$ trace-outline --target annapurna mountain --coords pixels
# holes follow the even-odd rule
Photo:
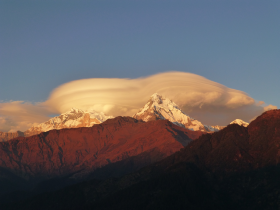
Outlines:
[[[160,119],[164,119],[168,120],[173,123],[184,128],[195,131],[210,132],[215,132],[224,128],[226,126],[212,126],[204,125],[199,121],[192,118],[183,112],[174,102],[155,93],[150,98],[146,105],[137,113],[133,117],[139,120],[142,120],[146,122]],[[83,110],[75,108],[74,108],[60,115],[50,119],[47,121],[35,126],[33,126],[24,132],[19,131],[15,132],[0,132],[0,142],[7,141],[16,137],[21,136],[26,137],[34,135],[51,130],[55,129],[57,130],[65,128],[92,127],[95,124],[99,124],[109,119],[115,118],[112,116],[108,116],[101,112],[96,111],[91,109],[87,110]],[[240,119],[236,119],[229,124],[237,124],[242,126],[247,127],[249,124]]]
[[[151,96],[149,100],[143,108],[139,110],[139,112],[132,116],[136,119],[146,121],[144,122],[151,121],[161,119],[165,120],[165,119],[175,124],[193,131],[214,132],[220,130],[220,129],[212,127],[213,126],[204,125],[199,121],[192,118],[183,112],[179,107],[177,107],[179,106],[169,99],[162,96],[156,93]]]

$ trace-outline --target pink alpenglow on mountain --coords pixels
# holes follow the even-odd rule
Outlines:
[[[156,93],[150,97],[150,98],[146,105],[137,113],[133,116],[134,118],[143,120],[144,122],[151,121],[161,119],[165,119],[179,126],[189,129],[189,130],[207,132],[214,132],[220,130],[211,126],[205,125],[204,125],[199,121],[192,118],[186,114],[179,108],[177,104],[167,98],[165,98],[160,95]]]
[[[93,171],[97,168],[146,152],[145,158],[148,157],[148,164],[162,159],[181,149],[193,140],[198,138],[203,133],[199,131],[193,131],[177,126],[166,120],[162,120],[147,122],[139,121],[130,117],[117,117],[113,119],[109,119],[103,123],[89,127],[53,130],[28,137],[18,137],[9,141],[0,143],[0,166],[22,177],[34,176],[44,178],[48,177],[62,176],[82,170],[85,174]]]
[[[37,126],[34,126],[24,132],[25,136],[30,136],[38,134],[42,132],[44,132],[55,129],[57,130],[65,128],[91,127],[95,124],[99,124],[109,119],[114,118],[111,116],[107,116],[103,113],[92,110],[87,110],[85,111],[80,109],[74,108],[71,109],[71,110],[56,117],[52,118],[46,122],[42,123]]]

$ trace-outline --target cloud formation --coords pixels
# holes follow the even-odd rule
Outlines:
[[[273,109],[277,109],[277,106],[271,105],[272,104],[269,105],[264,107],[264,111],[273,110]]]
[[[180,72],[168,72],[154,75],[148,77],[133,79],[105,78],[95,78],[78,80],[69,82],[62,85],[53,90],[46,102],[35,104],[27,103],[20,101],[16,101],[0,103],[0,131],[14,131],[19,130],[24,131],[36,123],[40,123],[49,119],[48,115],[52,113],[60,114],[68,111],[73,107],[84,109],[93,109],[97,111],[103,112],[108,115],[119,116],[131,116],[137,112],[146,104],[152,94],[158,93],[172,100],[187,114],[205,124],[212,125],[227,125],[233,120],[239,118],[248,122],[266,110],[278,108],[272,105],[267,105],[262,101],[256,101],[244,92],[229,88],[225,86],[207,79],[201,76],[190,73]]]
[[[248,121],[257,115],[261,114],[264,111],[263,102],[258,103],[252,98],[245,93],[241,91],[229,88],[225,86],[207,79],[201,76],[189,73],[181,72],[168,72],[158,74],[143,78],[131,79],[115,79],[99,78],[85,79],[74,81],[61,85],[52,92],[46,103],[54,111],[61,113],[68,111],[71,107],[75,107],[83,109],[87,109],[92,108],[110,115],[116,116],[120,115],[125,116],[130,116],[136,113],[148,100],[151,95],[156,92],[172,100],[180,106],[184,112],[191,116],[200,120],[204,123],[225,125],[237,118],[241,118]]]
[[[11,131],[9,132],[14,132],[20,130],[20,131],[24,131],[36,124],[43,122],[49,119],[48,114],[51,114],[50,113],[47,108],[43,105],[39,103],[35,104],[30,103],[21,101],[9,101],[11,102],[0,103],[0,131],[6,132]]]

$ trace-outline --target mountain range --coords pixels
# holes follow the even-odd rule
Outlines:
[[[146,121],[144,122],[151,121],[160,119],[167,120],[173,123],[184,128],[195,131],[210,132],[215,132],[224,128],[226,126],[214,126],[204,125],[199,121],[192,118],[186,114],[172,101],[156,93],[150,97],[150,98],[146,105],[135,114],[132,117],[136,119]],[[7,141],[16,137],[21,136],[27,137],[51,130],[55,129],[57,130],[66,128],[90,127],[96,124],[100,124],[108,119],[112,119],[114,116],[108,116],[101,112],[89,109],[90,110],[84,110],[73,108],[67,112],[60,115],[52,118],[45,122],[38,125],[34,126],[23,132],[19,131],[15,132],[0,132],[0,142]],[[239,119],[238,119],[230,123],[243,123],[243,125],[249,124]]]
[[[65,128],[91,127],[92,126],[96,124],[100,124],[108,119],[112,119],[114,117],[112,116],[106,116],[104,113],[95,111],[96,110],[83,110],[75,108],[73,108],[67,112],[60,115],[52,118],[45,122],[35,126],[33,126],[24,132],[19,131],[15,132],[0,132],[0,141],[4,142],[19,136],[22,136],[27,137],[51,130],[55,129],[57,130]]]
[[[232,122],[226,127],[207,126],[185,114],[174,102],[157,94],[153,94],[145,106],[132,117],[110,117],[92,110],[86,111],[73,108],[68,112],[30,129],[24,133],[17,132],[18,137],[0,143],[0,204],[6,209],[144,209],[166,209],[175,208],[204,209],[209,206],[216,209],[229,209],[231,205],[242,209],[236,202],[248,202],[236,197],[244,184],[244,179],[253,179],[255,183],[259,185],[258,173],[264,173],[266,167],[277,167],[278,161],[278,143],[280,136],[277,127],[280,123],[280,114],[279,110],[268,111],[249,124],[239,119]],[[248,187],[255,193],[254,183]]]
[[[151,121],[146,123],[130,117],[116,117],[99,124],[89,127],[53,130],[28,137],[20,137],[4,142],[0,143],[0,176],[4,187],[0,188],[0,193],[6,193],[21,189],[25,186],[29,189],[33,187],[40,182],[56,177],[71,176],[72,181],[83,179],[98,168],[139,155],[145,153],[144,157],[140,156],[138,160],[136,157],[132,166],[128,166],[124,173],[128,173],[141,167],[162,159],[181,149],[194,139],[198,138],[203,133],[199,131],[191,131],[175,125],[166,120]],[[9,185],[8,183],[18,182],[18,180],[22,180],[19,186]]]
[[[141,169],[119,177],[102,179],[93,179],[55,191],[43,193],[31,198],[11,203],[3,203],[3,209],[104,209],[194,209],[278,209],[280,205],[279,200],[280,187],[279,182],[280,169],[279,165],[280,157],[279,149],[280,141],[280,110],[270,110],[258,117],[246,127],[236,124],[231,124],[220,131],[213,133],[205,133],[180,150],[158,162],[153,163]],[[159,120],[140,124],[155,123],[163,123],[168,121]],[[169,125],[182,129],[178,126],[169,123]]]
[[[104,113],[95,111],[96,110],[87,110],[85,111],[80,109],[74,108],[71,109],[71,110],[56,117],[52,118],[49,120],[36,126],[33,126],[23,133],[26,137],[30,136],[44,132],[55,129],[57,130],[65,128],[91,127],[96,124],[99,124],[109,119],[113,118],[113,116],[106,116]]]

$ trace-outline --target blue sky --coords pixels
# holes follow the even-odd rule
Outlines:
[[[172,70],[194,73],[231,88],[243,91],[256,100],[262,101],[280,107],[279,87],[280,69],[280,2],[276,0],[263,1],[255,0],[186,0],[182,1],[172,0],[121,0],[115,1],[111,0],[79,1],[67,0],[29,1],[0,0],[0,102],[17,101],[42,102],[47,100],[52,90],[60,85],[73,80],[88,78],[138,78]]]

